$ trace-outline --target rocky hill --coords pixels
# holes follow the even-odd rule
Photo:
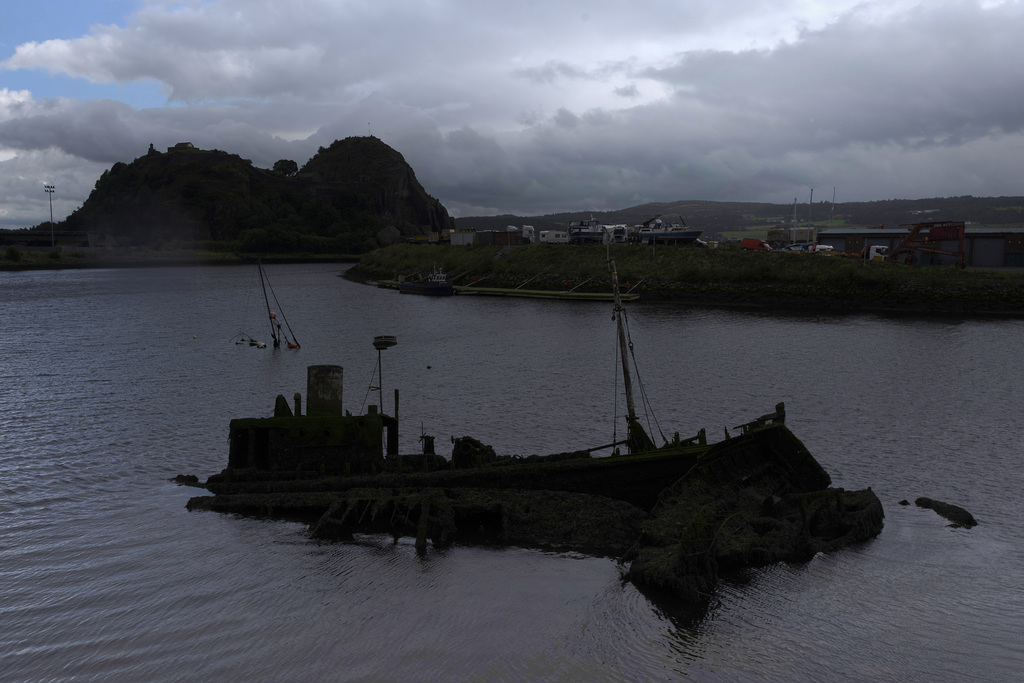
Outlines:
[[[426,194],[401,154],[374,137],[354,137],[333,143],[328,149],[321,148],[298,174],[299,180],[312,182],[318,195],[330,197],[335,206],[356,206],[372,214],[384,223],[387,234],[382,242],[391,243],[406,235],[424,234],[454,227],[453,221],[438,200]]]
[[[441,202],[426,193],[402,155],[375,137],[352,137],[322,148],[296,173],[297,164],[283,159],[273,170],[258,169],[240,156],[217,150],[201,150],[185,142],[161,152],[151,147],[147,154],[129,163],[117,163],[100,177],[85,204],[66,219],[65,230],[93,233],[103,243],[116,246],[199,247],[254,252],[359,253],[415,235],[437,232],[454,226]]]

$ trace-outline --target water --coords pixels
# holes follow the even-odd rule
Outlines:
[[[271,413],[274,396],[303,391],[307,364],[343,364],[346,407],[354,412],[382,399],[375,392],[373,335],[395,334],[399,345],[381,354],[385,406],[400,388],[403,451],[416,452],[421,428],[446,452],[450,436],[474,435],[504,453],[543,453],[609,442],[615,413],[614,332],[609,305],[401,295],[348,282],[330,265],[269,266],[269,276],[303,347],[297,351],[258,350],[229,342],[240,331],[264,337],[255,270],[236,267],[0,273],[0,436],[0,680],[567,680],[854,681],[1015,680],[1023,668],[1024,528],[1018,508],[1023,482],[1018,433],[1021,321],[767,315],[639,304],[630,306],[630,327],[643,382],[663,432],[688,436],[705,426],[713,437],[786,401],[789,424],[842,488],[873,487],[885,506],[886,528],[876,540],[798,565],[775,565],[721,586],[711,611],[696,621],[681,620],[622,581],[622,568],[612,559],[527,550],[456,547],[418,557],[410,543],[370,536],[358,544],[322,544],[306,539],[302,525],[185,511],[187,498],[202,493],[167,481],[179,472],[209,476],[226,465],[228,420]],[[934,512],[897,503],[922,495],[965,506],[980,522],[971,530],[951,530]]]

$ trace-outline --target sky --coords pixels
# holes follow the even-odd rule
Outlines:
[[[0,0],[0,228],[20,228],[50,220],[60,220],[82,205],[105,169],[181,142],[234,153],[265,169],[284,158],[303,164],[321,147],[349,136],[375,135],[403,155],[426,190],[456,216],[607,211],[646,203],[695,199],[783,203],[829,200],[840,202],[956,196],[1024,196],[1024,0],[608,0],[598,3],[526,0],[52,0],[39,4]]]

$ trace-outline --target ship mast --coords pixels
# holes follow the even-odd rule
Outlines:
[[[625,310],[621,301],[619,286],[614,259],[610,256],[610,242],[607,246],[607,259],[611,278],[614,303],[613,316],[617,326],[618,343],[627,408],[627,446],[628,452],[633,453],[651,450],[655,447],[653,443],[637,420],[636,415],[628,353],[628,346],[624,320]]]
[[[261,261],[258,261],[257,263],[267,311],[268,320],[270,327],[274,348],[280,348],[280,339],[275,328],[275,313],[271,310],[267,293],[265,280]]]
[[[608,262],[611,275],[614,301],[613,318],[616,322],[622,372],[627,405],[627,418],[630,425],[636,420],[635,405],[632,389],[632,383],[627,352],[627,343],[623,319],[624,309],[621,303],[620,293],[614,259],[609,256]]]

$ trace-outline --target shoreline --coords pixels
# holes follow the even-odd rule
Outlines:
[[[1024,286],[993,291],[990,299],[965,298],[952,291],[940,292],[933,290],[922,292],[911,287],[881,291],[875,289],[851,287],[829,291],[815,286],[768,282],[706,281],[700,283],[674,282],[651,279],[640,284],[640,298],[632,303],[688,306],[732,310],[743,310],[808,315],[832,315],[867,314],[925,317],[1017,318],[1024,317]],[[362,284],[371,284],[380,279],[388,279],[394,275],[366,268],[360,264],[347,270],[341,277]],[[532,277],[520,275],[495,282],[495,288],[514,286],[514,282]]]
[[[815,279],[773,278],[770,267],[803,258],[816,267],[830,257],[803,257],[798,255],[722,254],[725,259],[760,259],[756,280],[702,264],[667,267],[659,261],[650,268],[659,276],[643,277],[643,263],[624,275],[625,268],[620,267],[620,280],[632,278],[638,283],[639,303],[813,315],[842,315],[863,313],[900,316],[975,318],[1024,318],[1024,273],[1012,272],[934,270],[888,264],[868,264],[869,270],[879,265],[898,276],[883,280],[851,279],[848,273],[826,274]],[[475,288],[517,289],[528,281],[532,290],[565,290],[568,283],[584,292],[608,294],[611,290],[604,262],[604,248],[587,255],[580,246],[573,255],[590,256],[570,263],[555,261],[536,248],[526,248],[527,260],[521,264],[509,264],[512,255],[495,251],[473,254],[473,260],[458,261],[471,251],[467,248],[442,252],[428,247],[399,245],[378,252],[401,255],[394,265],[383,266],[377,252],[360,257],[349,255],[247,255],[188,251],[75,255],[71,252],[47,252],[38,258],[15,261],[0,260],[0,272],[83,269],[250,265],[259,259],[266,263],[323,263],[356,264],[341,275],[348,280],[365,284],[431,268],[434,262],[444,263],[454,283]],[[681,249],[670,255],[678,260],[692,257],[693,250]],[[680,273],[685,279],[667,279],[659,270]],[[624,260],[636,254],[621,253]],[[578,297],[582,301],[602,297]]]

